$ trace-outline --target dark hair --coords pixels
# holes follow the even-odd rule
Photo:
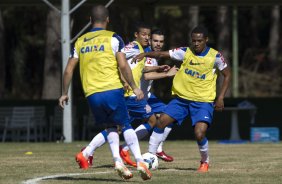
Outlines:
[[[204,37],[208,37],[208,30],[204,27],[202,26],[198,26],[196,27],[192,30],[191,35],[194,33],[199,33],[203,34]]]
[[[136,22],[134,28],[134,32],[140,33],[139,32],[141,31],[139,30],[143,28],[147,29],[151,29],[151,26],[148,24],[144,22]]]
[[[94,23],[98,23],[96,22],[100,23],[105,22],[109,16],[109,13],[106,7],[102,5],[97,5],[93,7],[91,13],[91,22]]]
[[[163,30],[158,29],[154,29],[151,33],[151,35],[155,34],[159,35],[163,35],[165,34],[161,31]]]

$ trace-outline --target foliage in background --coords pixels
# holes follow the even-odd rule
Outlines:
[[[24,7],[16,6],[3,9],[3,17],[5,32],[5,61],[6,77],[4,81],[6,88],[4,98],[23,99],[40,99],[43,80],[44,57],[45,31],[46,27],[45,22],[47,9],[36,7]]]
[[[15,7],[7,7],[1,8],[4,29],[0,33],[5,33],[4,45],[5,51],[5,61],[0,62],[0,68],[4,66],[5,70],[5,74],[0,87],[0,93],[3,99],[55,99],[58,97],[54,91],[59,91],[58,87],[52,86],[52,81],[47,85],[48,78],[60,84],[61,61],[60,50],[60,38],[57,38],[57,47],[47,47],[46,38],[48,38],[46,23],[48,12],[51,10],[46,6],[17,6]],[[239,41],[239,91],[241,97],[277,97],[282,95],[282,91],[281,68],[282,64],[281,45],[281,29],[280,6],[254,6],[252,7],[238,7]],[[205,25],[209,30],[209,36],[210,40],[209,45],[223,52],[231,67],[232,65],[231,39],[232,23],[232,7],[201,6],[177,5],[171,6],[152,4],[148,3],[141,6],[124,6],[115,2],[109,7],[111,21],[108,29],[115,31],[123,37],[126,43],[132,40],[132,28],[135,21],[145,20],[154,26],[163,29],[166,35],[166,42],[165,49],[173,48],[183,46],[189,46],[189,37],[191,29],[198,24]],[[74,36],[89,22],[89,14],[91,7],[88,5],[84,5],[74,12],[71,17],[72,21],[72,36]],[[157,95],[164,99],[170,98],[171,79],[164,79],[155,82],[154,90]],[[77,98],[83,98],[83,94],[77,69],[74,76],[74,96]],[[180,66],[179,62],[166,60],[159,63],[162,63]],[[48,64],[43,62],[53,62],[49,68],[53,70],[48,73]],[[52,53],[52,57],[47,58]]]

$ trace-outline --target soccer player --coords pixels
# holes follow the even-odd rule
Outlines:
[[[191,36],[192,44],[191,48],[185,47],[174,49],[168,51],[143,53],[134,58],[133,62],[145,58],[143,57],[160,58],[171,58],[177,60],[182,61],[182,65],[173,80],[172,93],[174,97],[169,103],[161,115],[159,123],[154,129],[149,142],[149,152],[156,154],[159,145],[163,138],[164,127],[174,122],[181,124],[188,115],[191,118],[195,136],[201,156],[200,165],[197,172],[207,172],[209,167],[208,140],[206,137],[206,132],[212,122],[214,109],[221,111],[224,107],[224,97],[229,85],[231,77],[230,69],[221,54],[216,50],[208,46],[207,47],[208,37],[208,31],[203,26],[198,26],[192,30]],[[217,75],[219,72],[225,77],[218,96],[215,100],[216,94],[216,83]]]
[[[136,96],[136,100],[141,100],[143,97],[143,93],[136,85],[133,79],[132,73],[128,64],[126,61],[125,54],[120,51],[124,48],[124,42],[116,33],[105,30],[109,21],[109,14],[107,9],[101,5],[93,7],[91,14],[91,20],[93,28],[90,32],[83,35],[76,41],[74,49],[66,67],[63,80],[63,93],[59,100],[59,104],[63,108],[69,97],[67,95],[69,86],[73,73],[75,67],[80,63],[80,74],[84,92],[97,123],[104,124],[107,126],[106,133],[106,138],[109,143],[115,165],[115,169],[123,179],[129,179],[133,177],[132,173],[128,170],[121,160],[119,152],[119,136],[117,126],[122,130],[125,140],[129,146],[137,162],[137,169],[143,180],[151,179],[151,174],[143,161],[137,137],[135,132],[130,125],[128,114],[124,99],[124,94],[122,82],[119,74],[119,70],[130,86]],[[76,160],[81,168],[85,169],[89,168],[87,160],[89,156],[86,149],[76,155]]]
[[[150,49],[149,45],[150,38],[148,33],[148,38],[144,39],[146,34],[144,29],[146,26],[142,25],[136,26],[135,37],[135,41],[127,45],[124,50],[129,63],[133,72],[134,79],[136,83],[141,82],[141,87],[146,96],[144,100],[138,101],[135,100],[135,95],[130,94],[126,95],[126,99],[127,105],[132,122],[135,120],[143,120],[147,121],[136,128],[135,131],[137,135],[139,140],[143,139],[145,137],[150,134],[152,129],[156,123],[156,117],[155,112],[160,112],[164,104],[157,101],[155,96],[150,94],[149,91],[151,87],[149,80],[157,79],[174,76],[178,69],[175,67],[171,68],[167,65],[158,66],[156,60],[151,58],[146,58],[145,62],[133,63],[131,61],[133,57],[140,53],[146,52]],[[120,154],[124,161],[126,163],[130,165],[135,166],[135,162],[130,159],[129,148],[125,144],[121,146]],[[160,48],[160,44],[155,44],[154,42],[154,46]],[[158,34],[154,34],[155,40]],[[163,43],[163,40],[159,41]],[[153,104],[154,108],[151,107]],[[148,101],[145,100],[148,99]]]
[[[141,62],[135,63],[131,63],[132,58],[137,55],[144,52],[144,48],[148,47],[150,38],[151,30],[150,26],[142,22],[138,22],[135,26],[134,36],[135,40],[126,45],[121,51],[121,52],[125,53],[126,58],[129,65],[132,71],[134,81],[136,86],[140,87],[140,83],[142,74],[145,64],[145,59]],[[138,97],[133,92],[132,88],[127,88],[125,95],[125,100],[128,111],[130,118],[130,124],[136,119],[144,119],[149,120],[144,125],[144,126],[136,130],[135,131],[137,136],[139,140],[146,136],[156,124],[156,118],[150,107],[145,99],[140,100],[136,100]],[[87,147],[82,151],[87,153],[90,164],[91,162],[91,157],[96,149],[104,144],[107,140],[107,133],[109,133],[105,130],[95,136]],[[120,148],[120,153],[121,157],[125,163],[136,167],[138,165],[134,162],[130,160],[129,149],[126,141],[126,144]],[[124,87],[128,86],[126,77],[123,81],[125,82]],[[159,68],[164,70],[170,66],[165,65],[165,66]]]
[[[144,53],[144,48],[148,48],[151,31],[150,26],[144,23],[140,22],[136,24],[134,35],[135,40],[126,45],[122,52],[126,53],[126,58],[132,70],[133,75],[135,83],[140,86],[141,77],[142,77],[145,64],[144,60],[138,63],[131,63],[132,58],[140,53]],[[131,122],[137,119],[141,120],[146,122],[137,127],[135,131],[139,140],[143,138],[149,134],[156,123],[156,118],[155,114],[151,110],[151,108],[145,98],[144,99],[137,101],[135,96],[130,88],[127,88],[125,96],[126,103],[130,117]],[[91,143],[86,147],[86,150],[90,156],[89,159],[90,165],[92,162],[92,156],[95,150],[106,142],[106,136],[107,132],[103,131],[92,139]],[[126,164],[136,167],[136,163],[131,160],[128,146],[125,144],[120,147],[120,153],[121,157]],[[160,72],[164,71],[166,74],[162,76],[170,77],[168,76],[174,76],[177,71],[175,67],[171,69],[168,65],[162,65],[154,68],[147,72],[159,71]]]
[[[146,72],[143,76],[141,82],[141,89],[144,93],[144,98],[147,99],[148,104],[151,106],[153,112],[158,115],[163,111],[166,105],[154,95],[151,91],[151,87],[153,83],[153,80],[169,77],[172,77],[166,73],[169,73],[167,72]],[[163,49],[165,37],[164,33],[159,29],[152,30],[150,46],[148,50],[148,51],[152,50],[153,51],[160,51]],[[172,124],[168,126],[167,126],[164,131],[163,139],[158,148],[157,151],[156,155],[163,160],[169,162],[173,161],[173,157],[170,156],[165,153],[162,148],[164,142],[168,136],[172,129]],[[145,71],[153,68],[159,66],[158,62],[155,58],[151,58],[147,57],[146,59],[145,66]],[[173,74],[174,76],[178,70],[175,66],[170,69]]]

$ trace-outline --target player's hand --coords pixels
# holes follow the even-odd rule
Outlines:
[[[123,85],[123,88],[126,94],[127,93],[131,90],[129,89],[131,89],[128,83],[126,81]]]
[[[142,90],[138,88],[135,88],[133,91],[133,92],[136,96],[136,99],[139,100],[143,99],[144,98],[144,94]]]
[[[142,60],[145,56],[145,53],[141,53],[136,56],[131,60],[131,64],[142,61]]]
[[[172,68],[168,65],[160,65],[158,71],[159,72],[166,72],[170,70]]]
[[[174,66],[171,68],[170,69],[167,73],[168,78],[169,77],[171,77],[175,76],[179,69],[180,68],[178,68],[175,66]]]
[[[214,106],[215,110],[218,111],[222,111],[224,108],[224,100],[220,98],[219,98],[217,99],[216,100]]]
[[[63,110],[64,108],[64,104],[67,104],[69,99],[68,95],[62,95],[59,99],[59,105]]]

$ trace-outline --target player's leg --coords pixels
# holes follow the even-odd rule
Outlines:
[[[153,126],[156,124],[156,118],[146,100],[142,100],[138,101],[134,98],[130,97],[126,98],[126,102],[128,110],[131,120],[131,122],[136,119],[141,119],[139,120],[148,119],[148,122],[142,124],[135,129],[135,130],[138,140],[140,140],[147,136],[151,131]],[[135,162],[131,160],[129,151],[129,147],[125,144],[121,146],[120,150],[120,154],[124,162],[128,164],[129,165],[136,167],[137,166]]]
[[[133,130],[131,126],[128,126],[123,129],[123,135],[126,143],[130,149],[133,154],[135,159],[137,163],[136,165],[137,169],[141,175],[142,179],[145,180],[150,179],[152,175],[151,174],[146,165],[144,164],[143,159],[141,155],[141,152],[138,139],[136,134],[134,130]]]
[[[157,127],[155,127],[149,141],[149,147],[148,151],[153,154],[156,154],[158,146],[162,141],[163,140],[164,128],[170,124],[174,122],[181,124],[182,122],[188,114],[188,101],[183,99],[178,98],[174,98],[176,99],[171,100],[164,110],[159,119],[159,122],[157,123]]]
[[[97,124],[101,124],[110,128],[107,129],[107,138],[112,154],[115,165],[115,169],[120,177],[124,179],[128,179],[132,178],[132,174],[126,167],[123,163],[120,157],[119,152],[119,136],[117,126],[124,126],[124,120],[128,120],[128,116],[124,101],[123,93],[123,89],[115,89],[117,90],[112,90],[104,92],[94,94],[87,97],[89,104]]]
[[[163,112],[166,106],[166,104],[165,104],[160,100],[153,94],[151,92],[151,94],[148,100],[147,101],[150,106],[151,106],[152,110],[156,115],[157,119],[158,118],[160,117],[160,113]],[[168,136],[172,129],[173,124],[167,126],[164,131],[163,138],[163,139],[159,146],[157,150],[157,154],[156,155],[163,160],[166,161],[170,162],[173,161],[173,157],[170,156],[166,154],[163,150],[163,146],[164,142]]]
[[[209,163],[209,156],[208,151],[209,153],[209,147],[208,140],[206,136],[206,132],[208,128],[211,124],[213,117],[213,111],[214,111],[213,107],[213,103],[195,102],[191,103],[189,107],[191,114],[192,125],[194,128],[195,139],[196,139],[201,157],[200,163],[200,167],[198,169],[199,172],[206,172],[208,171]]]
[[[148,122],[142,124],[138,126],[135,130],[138,140],[141,140],[151,133],[152,129],[150,122],[154,121],[154,125],[156,122],[156,118],[153,114],[149,119]],[[128,144],[123,144],[120,148],[120,154],[122,158],[125,163],[134,167],[137,167],[136,162],[132,161],[130,157],[129,148],[127,145]]]
[[[106,107],[104,109],[104,113],[108,116],[107,120],[108,124],[108,127],[113,127],[114,125],[114,128],[107,128],[107,132],[108,134],[107,139],[111,150],[115,165],[115,169],[121,178],[125,179],[129,179],[133,177],[132,173],[129,171],[123,163],[119,153],[119,136],[118,127],[128,127],[129,123],[129,119],[127,109],[125,104],[123,90],[121,89],[118,90],[112,90],[116,92],[114,93],[109,93],[103,97],[105,100],[107,102],[102,105]],[[96,114],[95,118],[101,116],[98,114]]]
[[[129,179],[133,177],[132,173],[129,171],[123,163],[121,158],[119,154],[119,136],[118,132],[117,127],[113,127],[111,128],[107,128],[108,135],[107,138],[113,158],[115,165],[115,169],[120,177],[124,179]]]
[[[105,108],[107,112],[109,112],[113,110],[113,109],[106,106],[106,104],[110,103],[112,101],[107,101],[107,96],[113,95],[114,96],[119,93],[119,91],[113,90],[105,92],[93,94],[87,97],[88,103],[96,123],[102,125],[100,124],[104,124],[106,125],[107,120],[108,122],[108,117],[109,113],[105,113]],[[95,150],[101,146],[106,143],[108,134],[106,130],[104,130],[95,136],[86,148],[81,150],[83,157],[78,157],[81,159],[78,162],[81,168],[87,169],[92,163],[93,155]],[[88,164],[89,165],[86,165],[83,158],[87,158]]]
[[[81,149],[82,152],[85,157],[88,157],[88,162],[91,167],[93,164],[93,157],[95,150],[102,146],[103,145],[107,142],[107,139],[108,133],[106,129],[96,135],[92,140],[88,146]],[[118,130],[119,133],[122,130]]]
[[[139,140],[141,140],[151,133],[152,129],[152,128],[156,126],[157,120],[156,116],[153,113],[149,118],[147,122],[142,124],[135,129],[135,131],[137,135]]]
[[[119,108],[117,110],[115,116],[117,118],[116,120],[117,122],[121,122],[120,124],[122,128],[122,132],[126,143],[129,147],[134,156],[135,159],[137,163],[137,169],[140,174],[141,174],[141,178],[144,180],[150,179],[152,175],[144,163],[142,158],[141,153],[139,142],[136,134],[132,127],[131,127],[129,119],[128,112],[125,102],[125,101],[124,97],[120,102]]]
[[[93,157],[95,150],[102,146],[103,145],[107,142],[107,138],[108,134],[106,130],[103,130],[103,131],[97,134],[91,141],[88,146],[85,147],[81,149],[82,152],[85,157],[88,158],[88,162],[91,167],[93,164]]]
[[[168,125],[166,128],[165,126],[164,132],[163,139],[161,143],[158,148],[157,153],[163,152],[163,146],[164,142],[167,138],[171,131],[173,126],[173,124]]]
[[[208,149],[209,150],[208,140],[206,137],[206,131],[208,127],[208,125],[204,122],[198,122],[195,126],[194,132],[195,136],[198,146],[201,157],[200,166],[198,170],[200,172],[206,172],[208,171],[209,161]]]
[[[168,115],[164,113],[160,116],[159,120],[159,124],[158,122],[157,125],[153,130],[152,134],[151,134],[149,142],[149,147],[148,151],[153,154],[156,154],[159,146],[163,139],[164,132],[164,128],[170,124],[171,124],[176,120],[174,119]]]
[[[156,117],[152,111],[152,109],[148,103],[145,99],[137,101],[136,100],[135,98],[130,98],[126,100],[126,102],[127,106],[131,120],[131,122],[132,124],[132,121],[138,119],[144,122],[145,119],[146,123],[144,123],[139,126],[135,129],[135,131],[139,140],[140,140],[149,135],[153,127],[156,125],[157,121]]]
[[[103,93],[95,93],[87,97],[88,103],[91,110],[96,121],[96,123],[101,124],[105,124],[108,115],[104,112],[104,109],[103,104],[106,103],[102,100],[105,94]],[[95,144],[91,144],[91,143],[86,147],[88,148],[81,151],[81,152],[76,155],[76,160],[80,167],[81,168],[86,169],[89,167],[89,163],[88,161],[90,156],[93,155],[92,153],[96,146],[98,146],[99,143],[96,143],[102,141],[101,142],[102,145],[104,143],[107,136],[104,131],[104,135],[101,133],[100,133],[96,136],[94,138],[91,142],[93,141]],[[94,145],[94,147],[90,146],[93,145]]]
[[[136,134],[137,134],[138,140],[141,140],[151,133],[152,129],[156,124],[157,120],[155,116],[156,115],[151,115],[148,121],[145,123],[140,124],[135,130]],[[122,145],[123,149],[128,150],[127,145]]]
[[[172,129],[173,124],[168,125],[167,127],[165,127],[163,135],[163,138],[159,146],[158,147],[156,155],[163,160],[167,162],[171,162],[173,161],[173,157],[167,154],[163,151],[163,145],[165,141]]]

